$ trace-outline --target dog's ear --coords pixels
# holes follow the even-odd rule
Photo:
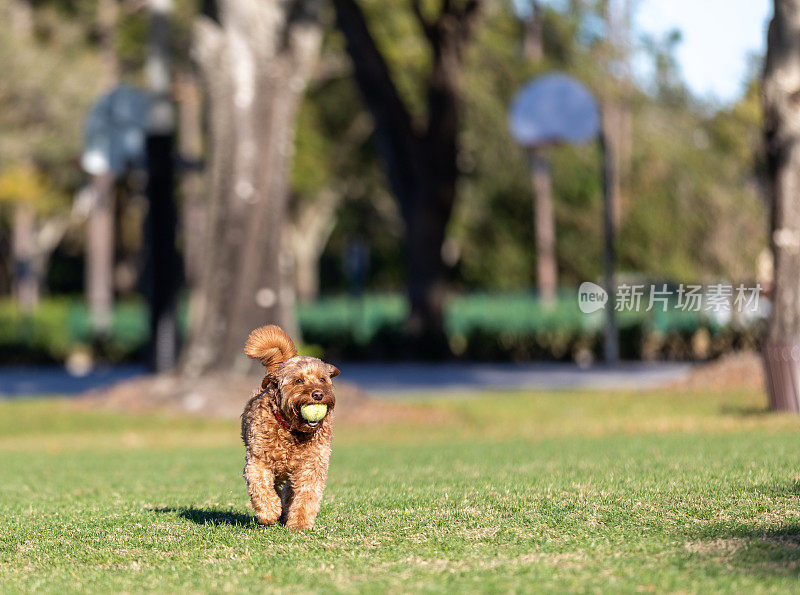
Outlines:
[[[334,366],[330,364],[326,364],[325,372],[328,374],[330,378],[334,378],[340,374],[340,371]]]
[[[277,382],[277,376],[273,372],[269,371],[264,377],[261,384],[261,388],[266,391],[270,384]]]
[[[297,355],[295,345],[289,336],[279,327],[275,325],[268,325],[256,329],[251,332],[246,342],[244,349],[245,354],[254,359],[258,359],[268,369],[268,375],[284,362]]]

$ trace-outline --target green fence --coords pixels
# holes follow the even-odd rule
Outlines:
[[[455,296],[446,308],[445,329],[451,350],[458,358],[486,360],[521,360],[538,359],[559,360],[599,358],[603,317],[602,310],[587,316],[578,310],[575,292],[562,292],[553,305],[544,306],[533,293],[472,293]],[[32,315],[24,316],[11,300],[0,301],[0,363],[62,362],[74,349],[91,348],[102,358],[114,362],[141,359],[147,341],[148,325],[146,305],[141,300],[118,303],[114,309],[110,335],[101,341],[93,340],[88,311],[82,300],[49,299],[42,302]],[[387,358],[410,357],[403,349],[403,324],[409,306],[401,294],[370,294],[360,298],[337,296],[298,306],[298,317],[305,343],[315,347],[314,352],[337,358]],[[626,312],[619,316],[621,354],[627,359],[706,359],[734,349],[758,347],[760,324],[744,326],[720,325],[700,313],[671,309],[666,312]],[[180,327],[185,328],[187,309],[184,304],[179,311]]]

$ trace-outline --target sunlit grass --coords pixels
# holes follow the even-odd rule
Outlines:
[[[0,403],[0,590],[116,590],[205,591],[210,590],[509,591],[563,589],[735,591],[797,589],[800,565],[800,424],[796,419],[764,413],[764,395],[749,392],[711,393],[662,391],[641,393],[509,393],[446,397],[420,401],[419,421],[402,423],[379,419],[369,427],[338,426],[328,488],[315,531],[298,535],[282,527],[262,528],[253,523],[241,474],[243,454],[236,421],[129,415],[84,410],[59,400]]]

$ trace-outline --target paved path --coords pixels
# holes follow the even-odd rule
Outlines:
[[[631,362],[612,368],[601,366],[582,368],[570,363],[454,363],[436,364],[414,363],[344,363],[338,366],[342,371],[341,378],[357,384],[370,393],[378,395],[417,392],[458,392],[494,389],[561,390],[578,389],[636,389],[660,387],[685,379],[692,365],[684,363],[653,363]]]
[[[61,366],[36,366],[0,367],[0,397],[9,397],[39,395],[75,395],[89,390],[106,386],[146,373],[146,367],[139,365],[122,365],[118,366],[99,367],[86,376],[72,376]]]
[[[375,396],[399,395],[424,392],[467,392],[491,389],[564,390],[573,389],[631,389],[654,388],[682,380],[688,375],[691,365],[680,363],[625,363],[615,368],[599,366],[580,368],[570,363],[450,363],[438,364],[416,363],[336,363],[342,371],[341,380],[354,383]],[[105,386],[146,373],[144,366],[128,365],[100,368],[83,377],[70,376],[62,367],[0,367],[0,397],[9,397],[31,395],[70,395]]]

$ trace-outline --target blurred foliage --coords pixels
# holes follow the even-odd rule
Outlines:
[[[0,357],[7,364],[50,363],[63,363],[72,352],[87,350],[87,345],[92,344],[88,312],[82,303],[67,299],[49,299],[40,304],[33,315],[26,315],[10,300],[0,301]],[[124,303],[116,306],[114,310],[111,338],[101,344],[93,345],[96,354],[106,361],[115,362],[140,358],[149,332],[144,304]]]
[[[102,88],[100,60],[89,42],[90,31],[79,18],[65,18],[58,8],[46,3],[31,13],[31,23],[25,23],[25,19],[15,15],[14,10],[26,5],[18,0],[0,0],[0,18],[4,24],[0,29],[0,142],[4,174],[22,168],[36,168],[36,178],[45,177],[47,186],[60,192],[62,202],[66,205],[69,194],[79,182],[80,176],[74,162],[80,149],[82,120],[91,102]],[[17,199],[34,198],[22,193]],[[31,188],[20,187],[21,192]]]
[[[694,101],[683,84],[674,55],[681,36],[676,31],[660,39],[646,39],[640,44],[653,64],[653,80],[645,91],[633,90],[633,155],[618,239],[620,270],[679,280],[748,279],[754,278],[757,256],[766,246],[766,220],[756,181],[761,167],[759,86],[753,82],[740,102],[721,110]],[[597,92],[622,84],[601,68],[609,49],[602,35],[602,2],[570,2],[565,10],[544,8],[544,60],[534,65],[522,54],[522,23],[508,2],[489,3],[467,56],[459,162],[462,173],[459,198],[445,241],[455,288],[514,290],[532,287],[535,276],[532,200],[526,154],[507,133],[507,109],[517,89],[534,75],[556,69],[573,74]],[[341,37],[333,31],[326,36],[321,71],[329,73],[311,86],[301,115],[293,180],[298,201],[311,196],[320,188],[334,186],[345,195],[339,220],[323,259],[322,290],[330,293],[347,287],[341,262],[347,242],[354,237],[365,238],[373,249],[368,288],[400,288],[404,283],[401,221],[389,196],[375,152],[375,138],[369,138],[361,148],[343,150],[343,132],[363,108],[348,72]],[[568,286],[599,276],[602,261],[601,180],[598,148],[592,145],[551,147],[557,230],[557,254],[561,285]],[[417,25],[406,1],[362,2],[373,31],[412,114],[423,113],[424,90],[419,86],[430,63]],[[334,169],[325,169],[334,154],[342,162]]]
[[[635,89],[632,101],[634,120],[632,172],[618,242],[621,269],[680,280],[753,277],[757,253],[765,247],[765,217],[756,182],[763,160],[760,154],[760,112],[758,84],[752,83],[739,103],[718,111],[694,101],[684,87],[674,54],[681,37],[677,32],[660,39],[643,39],[641,44],[653,63],[653,76],[646,93]],[[509,2],[489,2],[466,57],[460,161],[462,175],[459,199],[448,232],[446,248],[455,288],[517,290],[532,286],[535,272],[531,194],[526,155],[507,133],[507,108],[516,90],[534,75],[555,69],[572,73],[596,91],[619,83],[601,67],[610,48],[602,36],[602,2],[576,1],[544,9],[544,59],[535,65],[522,54],[522,21]],[[34,4],[32,34],[26,37],[9,24],[0,28],[0,142],[4,148],[0,182],[4,202],[47,194],[49,206],[65,205],[82,177],[74,162],[80,150],[82,120],[90,103],[110,82],[100,55],[96,0],[47,0]],[[335,230],[322,257],[321,280],[324,293],[347,288],[342,258],[351,239],[365,240],[371,248],[367,288],[396,289],[405,284],[401,219],[387,190],[373,135],[352,139],[348,132],[364,111],[340,35],[328,17],[321,62],[299,115],[292,183],[295,206],[314,199],[322,189],[332,189],[343,197]],[[562,286],[598,276],[601,259],[601,187],[596,146],[552,147],[557,228],[557,254]],[[406,0],[362,0],[370,25],[412,115],[419,120],[425,99],[422,83],[431,63],[419,27]],[[147,38],[147,14],[142,5],[120,2],[113,37],[119,78],[140,82]],[[176,1],[173,34],[176,68],[188,67],[192,19],[201,6],[197,0]],[[6,24],[15,0],[0,0]],[[19,174],[33,167],[37,172],[23,181]]]
[[[506,112],[515,92],[534,75],[557,69],[575,75],[596,92],[622,84],[604,68],[610,50],[603,36],[602,1],[574,0],[544,8],[544,59],[535,65],[522,54],[523,23],[510,1],[489,1],[466,58],[459,164],[462,174],[457,202],[445,246],[454,290],[516,292],[517,298],[466,297],[454,300],[448,311],[448,329],[454,351],[465,357],[518,357],[543,354],[551,358],[571,357],[576,348],[598,349],[597,329],[586,329],[559,309],[543,313],[527,293],[535,277],[532,200],[526,153],[509,137]],[[739,102],[721,109],[695,101],[683,84],[675,56],[681,36],[672,33],[661,39],[643,39],[639,45],[652,63],[652,81],[632,93],[633,155],[617,244],[621,271],[680,281],[743,280],[755,277],[756,257],[766,245],[766,220],[757,182],[763,169],[759,85],[751,81]],[[20,200],[35,200],[39,217],[68,207],[71,195],[84,179],[76,163],[82,139],[82,122],[90,103],[118,78],[141,84],[147,33],[145,4],[120,1],[113,39],[118,74],[109,76],[100,49],[97,0],[42,0],[32,4],[32,30],[20,32],[10,14],[17,0],[0,0],[0,236],[7,236],[9,206]],[[402,221],[387,188],[373,133],[351,134],[366,115],[340,35],[328,13],[322,56],[299,115],[292,177],[293,207],[311,202],[326,188],[342,195],[335,228],[320,263],[322,292],[332,294],[349,287],[342,258],[352,240],[366,241],[370,248],[367,291],[401,291],[405,283]],[[562,287],[599,277],[602,262],[601,185],[598,147],[590,145],[548,148],[553,163],[558,263]],[[301,322],[309,340],[346,355],[369,354],[381,337],[387,354],[394,349],[394,333],[406,310],[402,298],[395,296],[356,303],[344,298],[300,307]],[[361,0],[372,30],[414,119],[424,114],[424,79],[431,62],[407,0]],[[20,322],[7,304],[3,308],[2,345],[41,346],[51,361],[62,360],[69,345],[86,340],[80,309],[68,302],[46,302],[32,321]],[[173,34],[175,68],[189,68],[191,25],[201,6],[197,0],[176,1]],[[146,327],[136,306],[131,308],[129,332],[115,331],[121,342],[108,350],[111,357],[128,357],[140,349]],[[81,274],[75,252],[53,266],[53,287],[76,287],[68,278]],[[696,333],[700,323],[687,330],[660,331],[673,353],[684,353],[685,338],[667,340],[671,333]],[[120,216],[120,224],[139,227],[139,219]],[[0,240],[0,257],[8,259],[8,247]],[[558,332],[543,329],[548,320],[559,327]],[[52,348],[41,339],[51,332]],[[648,330],[629,332],[651,337]]]
[[[62,197],[57,188],[54,188],[50,180],[34,167],[24,162],[13,162],[4,167],[0,166],[0,207],[17,204],[23,202],[30,204],[40,213],[46,213],[52,210],[57,210],[61,205]]]
[[[463,293],[451,301],[446,310],[445,328],[451,349],[457,358],[468,360],[573,360],[586,363],[602,357],[602,311],[587,316],[578,310],[576,294],[564,291],[553,306],[546,307],[531,293]],[[32,315],[25,314],[9,299],[0,301],[0,359],[7,363],[62,363],[73,353],[90,351],[100,360],[110,362],[137,361],[143,356],[149,330],[146,305],[141,301],[120,302],[114,308],[111,335],[101,342],[92,341],[88,310],[81,301],[63,298],[44,300]],[[366,294],[363,298],[334,297],[298,307],[298,317],[305,343],[301,352],[335,360],[362,359],[406,359],[402,328],[407,311],[406,298],[399,294]],[[621,354],[627,359],[704,360],[735,350],[758,348],[762,322],[721,324],[701,313],[655,310],[649,313],[623,313],[619,318]],[[186,329],[187,311],[185,304],[179,310],[180,327]]]

